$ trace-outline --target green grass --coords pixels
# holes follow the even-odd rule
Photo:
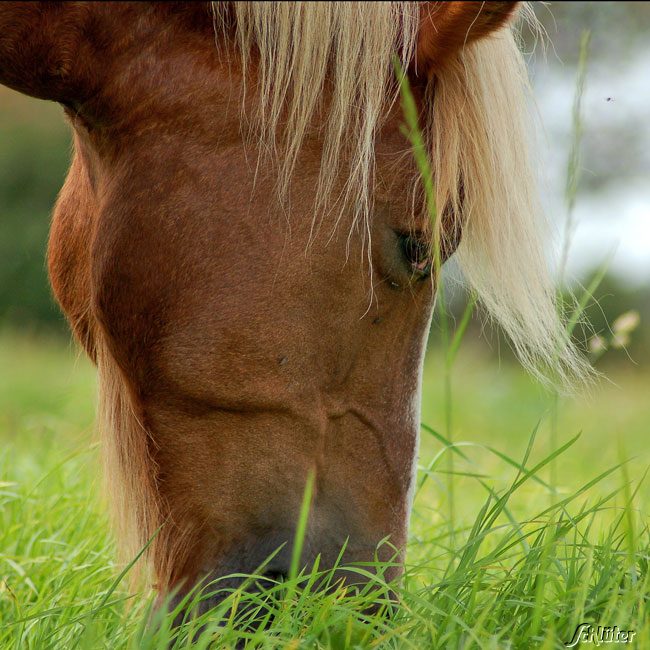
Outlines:
[[[515,366],[498,364],[474,341],[462,348],[452,372],[454,440],[451,452],[436,434],[423,431],[418,494],[412,517],[406,576],[398,588],[399,602],[390,617],[365,612],[370,604],[387,600],[380,576],[371,589],[358,593],[338,587],[325,593],[312,591],[316,572],[303,573],[257,597],[235,592],[221,607],[171,633],[169,614],[147,625],[152,592],[130,593],[115,563],[114,544],[99,495],[99,452],[93,432],[94,369],[69,346],[5,331],[0,338],[0,648],[164,648],[175,634],[177,647],[205,647],[233,647],[237,639],[248,639],[252,648],[400,648],[560,648],[581,622],[636,630],[634,648],[650,647],[650,620],[648,616],[650,538],[643,509],[650,492],[642,477],[650,459],[647,438],[650,416],[647,394],[650,372],[631,366],[614,370],[611,382],[600,382],[590,395],[563,401],[559,411],[560,446],[583,434],[557,458],[549,447],[549,397]],[[433,351],[426,366],[423,419],[434,432],[445,430],[445,395],[441,357]],[[255,615],[273,617],[266,630],[246,631],[244,620]],[[453,482],[454,530],[449,525],[448,483]],[[551,458],[559,481],[555,493],[548,486]],[[445,457],[454,452],[454,473],[450,478]],[[621,453],[636,457],[620,467]],[[200,638],[194,635],[201,625],[207,630]]]

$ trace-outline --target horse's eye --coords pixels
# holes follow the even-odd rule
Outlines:
[[[430,240],[421,233],[416,232],[414,233],[398,233],[400,249],[410,271],[418,280],[425,279],[431,275],[432,265],[432,254]]]

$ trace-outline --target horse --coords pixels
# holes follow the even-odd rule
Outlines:
[[[423,359],[440,270],[430,262],[436,241],[443,261],[453,256],[487,311],[504,328],[524,365],[536,372],[578,373],[581,360],[563,333],[548,267],[545,231],[530,144],[529,92],[525,64],[517,43],[518,3],[502,2],[195,2],[7,2],[0,4],[0,82],[22,93],[61,104],[75,141],[69,172],[54,208],[47,262],[52,288],[78,342],[97,367],[104,475],[125,559],[146,547],[145,570],[160,593],[185,592],[203,580],[253,572],[277,548],[265,569],[269,576],[286,576],[306,482],[313,475],[313,492],[300,563],[333,566],[343,545],[350,564],[396,555],[386,579],[401,576],[415,481]],[[430,165],[439,218],[433,221],[423,202],[422,179],[407,136],[393,62],[396,56],[410,86]]]

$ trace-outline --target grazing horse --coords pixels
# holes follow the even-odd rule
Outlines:
[[[421,372],[438,276],[430,263],[432,242],[438,242],[443,261],[452,254],[489,313],[503,325],[525,366],[571,372],[581,363],[562,333],[547,269],[533,170],[528,157],[527,76],[513,30],[514,2],[280,2],[167,3],[7,2],[0,4],[0,83],[32,96],[61,103],[75,135],[71,166],[54,211],[48,254],[52,287],[78,341],[98,367],[105,475],[122,546],[130,557],[153,537],[146,562],[161,593],[189,587],[206,578],[252,572],[273,550],[285,544],[267,567],[272,574],[286,573],[307,476],[315,478],[301,562],[332,565],[346,539],[346,562],[372,560],[379,542],[387,537],[402,558],[413,492],[418,443]],[[411,86],[432,171],[440,217],[433,222],[423,204],[422,184],[403,125],[393,59],[398,56]],[[401,574],[398,561],[388,578]]]

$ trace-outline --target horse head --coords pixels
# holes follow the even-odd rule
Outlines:
[[[55,210],[49,248],[49,270],[54,291],[79,341],[98,365],[107,487],[129,557],[152,539],[149,557],[159,589],[186,588],[205,578],[252,572],[279,548],[265,570],[274,575],[286,574],[307,477],[313,476],[313,495],[301,562],[332,566],[345,545],[344,562],[395,559],[387,578],[400,575],[416,471],[422,365],[438,275],[432,251],[437,241],[443,261],[457,250],[458,262],[488,309],[502,323],[527,366],[557,360],[566,369],[578,363],[560,333],[537,226],[539,214],[526,150],[525,72],[510,25],[516,2],[388,3],[13,3],[0,7],[0,81],[24,93],[62,103],[74,133],[74,158]],[[438,219],[425,209],[418,170],[406,135],[391,56],[400,57],[412,90],[433,170]]]

